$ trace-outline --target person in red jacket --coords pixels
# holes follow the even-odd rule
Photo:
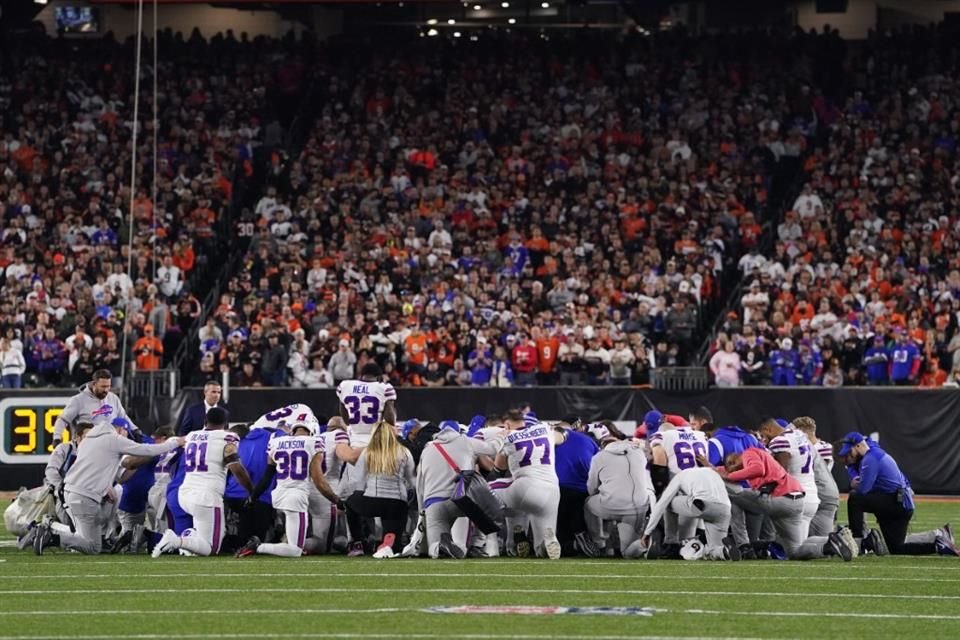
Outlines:
[[[734,524],[743,522],[742,511],[769,516],[776,531],[776,541],[782,545],[789,560],[805,560],[837,555],[849,562],[858,554],[858,547],[849,529],[844,528],[827,536],[807,537],[803,522],[803,500],[805,495],[801,484],[783,468],[766,449],[751,448],[739,453],[727,455],[723,467],[716,467],[715,471],[726,481],[732,507],[733,536],[739,547],[750,546],[745,526]],[[698,460],[701,466],[712,467],[704,457],[700,456]],[[743,480],[748,484],[748,489],[740,485]]]
[[[524,334],[522,334],[518,343],[513,349],[512,354],[512,362],[517,386],[532,386],[536,384],[536,375],[538,367],[538,353],[535,341]]]

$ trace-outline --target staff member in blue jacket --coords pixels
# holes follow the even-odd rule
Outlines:
[[[908,527],[914,512],[913,492],[909,482],[899,468],[895,460],[874,442],[858,432],[850,432],[842,440],[838,456],[846,461],[852,480],[847,504],[849,524],[854,537],[861,543],[864,537],[864,513],[871,513],[875,516],[890,553],[896,555],[926,555],[935,552],[945,555],[960,555],[954,545],[948,524],[944,529],[935,530],[931,540],[916,540],[906,541]]]

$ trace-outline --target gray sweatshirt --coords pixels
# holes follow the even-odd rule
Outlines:
[[[415,488],[414,463],[412,455],[408,449],[403,448],[403,455],[395,473],[391,475],[380,475],[368,474],[366,465],[367,451],[366,449],[357,461],[355,467],[357,487],[364,486],[363,495],[369,497],[392,499],[407,501],[408,492]]]
[[[137,428],[127,415],[117,395],[110,391],[102,400],[98,398],[90,391],[89,384],[85,384],[78,393],[69,400],[63,411],[57,418],[54,429],[54,440],[62,439],[63,431],[79,422],[88,422],[92,423],[105,422],[110,422],[117,418],[123,418],[129,421],[132,427]]]
[[[88,431],[78,447],[76,460],[68,472],[64,481],[64,491],[81,495],[100,502],[113,484],[121,458],[125,455],[150,457],[162,455],[179,447],[179,440],[173,437],[162,444],[149,445],[137,443],[127,438],[117,435],[115,429],[108,423],[101,423]]]
[[[475,439],[471,439],[451,429],[443,429],[435,435],[433,441],[425,447],[421,456],[417,479],[417,494],[421,509],[432,503],[452,497],[458,475],[437,449],[436,444],[442,445],[444,450],[461,471],[474,469],[479,455],[495,456],[497,452],[496,444]]]
[[[645,511],[648,498],[647,489],[646,470],[647,460],[641,449],[629,442],[619,441],[608,445],[592,458],[587,484],[588,494],[593,495],[599,494],[604,507],[614,513],[629,515]]]
[[[76,457],[76,446],[74,442],[62,443],[55,448],[50,457],[44,472],[45,484],[59,490],[64,480],[64,475],[69,469]],[[67,462],[73,456],[73,461]]]
[[[814,475],[818,496],[822,503],[835,505],[839,505],[839,489],[826,461],[820,455],[815,448],[812,448],[813,457]]]

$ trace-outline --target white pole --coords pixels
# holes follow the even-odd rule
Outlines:
[[[138,0],[137,28],[133,117],[130,189],[131,187],[128,232],[128,260],[127,275],[131,274],[133,270],[133,238],[135,227],[135,217],[134,212],[136,191],[137,145],[139,109],[140,79],[144,0]],[[128,349],[128,332],[124,325],[121,362],[121,377],[126,374],[126,364]],[[124,321],[125,325],[130,322],[131,297],[128,292]]]

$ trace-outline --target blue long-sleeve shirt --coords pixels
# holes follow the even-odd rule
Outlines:
[[[572,430],[567,432],[566,441],[556,446],[555,451],[556,461],[555,465],[560,487],[587,493],[587,482],[590,468],[593,457],[600,449],[591,437]]]
[[[708,442],[708,457],[711,464],[715,466],[721,466],[726,455],[733,453],[740,453],[749,448],[762,448],[758,440],[751,434],[736,426],[725,426],[716,430]]]
[[[238,456],[255,486],[265,474],[268,463],[268,456],[267,451],[270,439],[276,434],[272,429],[253,429],[245,438],[241,440],[238,446]],[[227,479],[224,496],[228,498],[247,498],[247,492],[237,481],[233,475],[229,474]],[[274,478],[268,489],[261,494],[259,500],[267,504],[272,504],[272,491],[276,484],[276,478]]]
[[[859,475],[860,480],[859,484],[853,492],[863,495],[871,493],[894,493],[899,490],[909,488],[909,483],[892,457],[881,449],[871,447],[864,456],[860,464]]]

